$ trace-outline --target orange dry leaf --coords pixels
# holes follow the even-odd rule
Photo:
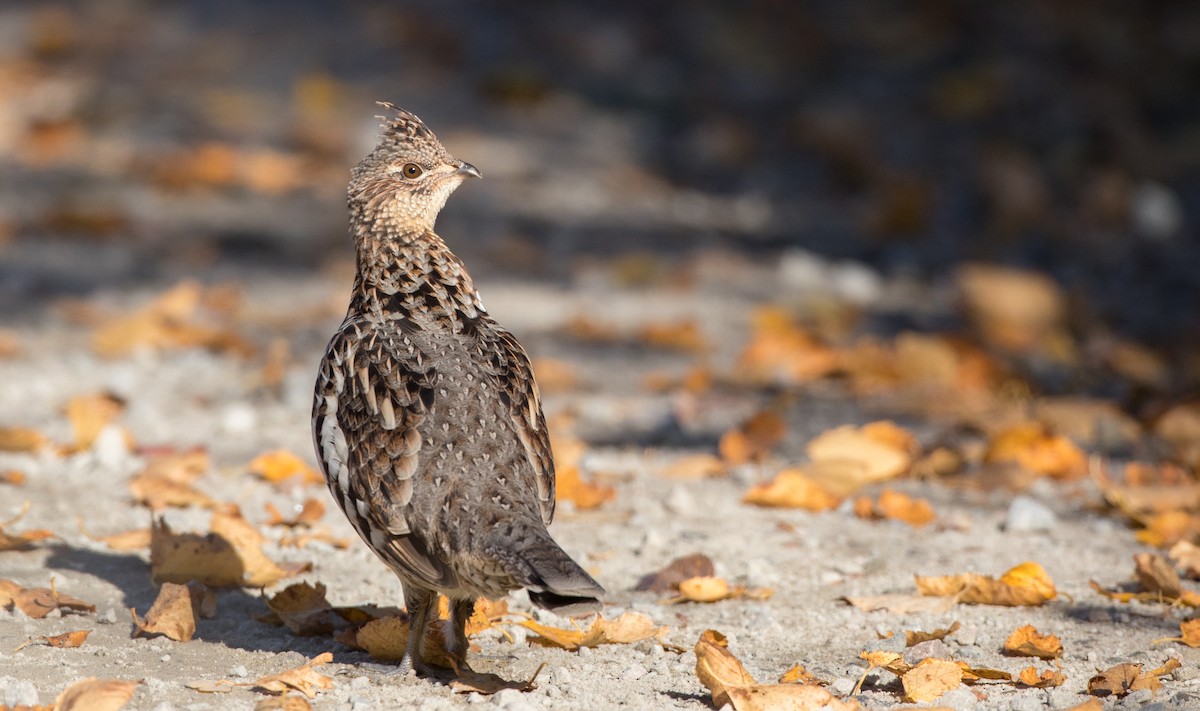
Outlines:
[[[662,601],[666,604],[675,604],[683,602],[700,602],[705,603],[737,598],[746,598],[758,600],[769,599],[773,594],[773,590],[768,588],[747,589],[743,586],[731,586],[722,578],[710,576],[699,576],[681,581],[678,585],[679,596]]]
[[[1181,636],[1177,638],[1164,638],[1153,641],[1153,645],[1165,642],[1179,642],[1193,648],[1200,648],[1200,618],[1188,620],[1180,622]]]
[[[1047,344],[1065,337],[1065,320],[1067,312],[1067,299],[1062,289],[1055,281],[1040,273],[990,265],[971,264],[960,268],[956,278],[966,312],[983,337],[989,342],[1002,348],[1015,350],[1044,349]]]
[[[239,335],[226,326],[206,324],[199,312],[205,295],[201,286],[193,281],[185,281],[158,296],[155,300],[130,314],[113,318],[100,325],[92,334],[92,348],[99,355],[106,357],[122,357],[139,348],[163,349],[172,348],[205,347],[213,350],[230,351],[245,355],[252,351],[252,347]]]
[[[963,676],[963,669],[956,662],[933,658],[926,658],[902,675],[901,679],[906,700],[919,703],[926,703],[932,701],[961,684]]]
[[[1083,452],[1067,438],[1050,432],[1045,426],[1039,423],[1024,423],[1001,431],[993,436],[985,453],[985,462],[1013,462],[1034,473],[1062,479],[1080,477],[1086,473],[1086,458]]]
[[[131,479],[129,486],[136,501],[156,510],[168,507],[200,506],[204,508],[217,508],[217,502],[192,486],[192,482],[202,476],[210,467],[208,454],[199,448],[181,452],[169,452],[150,455],[145,468]]]
[[[531,643],[550,647],[557,647],[570,651],[576,651],[583,647],[594,647],[604,644],[626,644],[653,638],[661,639],[667,632],[667,627],[658,627],[648,616],[635,612],[626,612],[614,619],[608,619],[598,616],[586,630],[579,629],[571,630],[546,626],[531,620],[524,620],[517,623],[536,634],[530,641]]]
[[[1200,547],[1188,541],[1181,541],[1172,547],[1168,554],[1170,558],[1181,571],[1184,576],[1189,579],[1195,579],[1200,578]]]
[[[1066,678],[1064,674],[1060,671],[1054,670],[1044,670],[1039,674],[1035,667],[1030,666],[1021,670],[1017,677],[1018,685],[1035,688],[1051,688],[1060,686],[1065,682]]]
[[[136,629],[133,635],[163,635],[173,640],[184,642],[189,641],[194,635],[198,621],[201,617],[212,618],[216,613],[216,596],[211,590],[198,581],[193,580],[185,585],[168,582],[163,583],[154,602],[143,620],[138,618],[135,609],[130,609]]]
[[[77,598],[59,593],[56,589],[52,578],[50,588],[23,588],[12,580],[0,579],[0,607],[8,609],[19,609],[30,618],[41,619],[55,609],[65,612],[95,612],[95,606]]]
[[[828,462],[840,462],[851,463],[860,469],[850,485],[856,488],[866,484],[898,477],[908,470],[919,450],[919,445],[914,437],[908,432],[888,421],[881,421],[867,424],[860,428],[848,425],[828,430],[808,443],[806,450],[813,463]]]
[[[300,505],[291,518],[285,518],[274,505],[268,502],[265,506],[268,516],[267,525],[276,526],[281,526],[290,528],[313,525],[323,517],[325,512],[325,506],[319,499],[308,498]]]
[[[85,450],[90,448],[101,431],[125,410],[125,400],[107,392],[73,397],[66,405],[66,413],[74,432],[74,450]],[[124,435],[128,444],[132,440],[127,431]]]
[[[823,685],[822,681],[806,669],[803,665],[797,664],[790,668],[780,677],[779,682],[781,684]]]
[[[700,327],[694,320],[689,319],[676,322],[644,324],[638,328],[637,338],[648,345],[693,353],[698,353],[708,350],[710,346],[709,341]]]
[[[14,469],[0,470],[0,484],[6,484],[16,486],[21,486],[25,484],[27,478],[25,473]]]
[[[1109,478],[1106,467],[1097,467],[1096,478],[1108,502],[1137,521],[1141,516],[1183,510],[1194,512],[1200,510],[1200,485],[1190,473],[1178,465],[1168,462],[1155,465],[1139,462],[1131,462],[1124,467],[1124,484],[1118,484]]]
[[[689,479],[697,479],[724,476],[727,472],[725,465],[721,460],[710,454],[696,454],[683,457],[663,468],[660,472],[663,476],[670,478]]]
[[[885,489],[880,495],[877,503],[873,503],[866,497],[859,497],[855,502],[855,513],[859,518],[870,519],[887,519],[898,520],[915,527],[925,526],[936,518],[929,501],[923,499],[918,499],[890,489]]]
[[[311,568],[311,564],[289,564],[282,566],[268,559],[261,550],[262,536],[240,516],[217,512],[212,517],[212,532],[203,536],[191,533],[174,534],[161,518],[153,524],[150,556],[152,579],[156,582],[185,582],[194,579],[212,587],[231,586],[264,587]]]
[[[92,630],[79,630],[43,638],[50,646],[58,648],[77,648],[81,646],[89,635]]]
[[[1142,664],[1125,663],[1116,665],[1091,678],[1088,683],[1088,693],[1094,696],[1105,698],[1111,696],[1122,697],[1139,690],[1148,689],[1153,692],[1161,688],[1159,677],[1169,674],[1182,666],[1178,659],[1170,658],[1160,667],[1148,672],[1142,672]]]
[[[11,519],[0,523],[0,552],[7,551],[28,550],[35,542],[56,536],[51,531],[44,529],[29,530],[21,533],[8,533],[4,529],[8,526],[20,520],[28,509],[28,501],[21,512]]]
[[[332,632],[339,618],[327,600],[325,594],[326,588],[321,582],[314,585],[307,582],[300,582],[291,585],[273,596],[265,598],[266,605],[278,619],[279,623],[283,624],[294,634],[301,636],[313,636]]]
[[[615,498],[615,488],[586,482],[581,478],[580,463],[586,450],[586,445],[579,439],[552,429],[551,434],[551,443],[555,461],[556,495],[557,501],[571,501],[577,509],[584,510],[595,508]]]
[[[701,554],[694,554],[674,559],[663,569],[646,575],[641,578],[634,589],[638,591],[671,592],[679,589],[679,585],[682,581],[701,576],[712,576],[715,572],[713,562],[708,556]]]
[[[280,483],[298,477],[293,480],[303,484],[325,484],[325,478],[312,467],[302,458],[286,450],[274,450],[258,456],[247,465],[247,470],[252,473],[271,483]]]
[[[275,694],[284,694],[292,690],[298,691],[310,698],[315,698],[317,691],[333,688],[333,682],[332,678],[319,673],[315,668],[331,662],[334,658],[330,652],[324,652],[301,666],[276,674],[263,677],[254,682],[254,687]]]
[[[1025,562],[1009,570],[998,580],[989,576],[971,573],[949,576],[933,577],[915,576],[918,589],[922,595],[941,596],[954,596],[959,602],[967,604],[985,604],[1005,606],[1029,606],[1040,605],[1056,597],[1056,591],[1053,583],[1042,566],[1034,562]]]
[[[124,552],[149,548],[151,541],[151,532],[149,528],[141,528],[104,536],[93,537],[85,532],[83,534],[94,540],[105,543],[110,550]]]
[[[47,437],[33,428],[23,427],[0,427],[0,452],[36,452],[51,447],[52,443]]]
[[[786,425],[781,416],[773,411],[760,411],[735,428],[724,433],[718,444],[718,451],[725,462],[735,465],[758,460],[783,439],[786,434]]]
[[[939,614],[947,612],[957,602],[951,597],[934,597],[919,595],[897,594],[883,594],[872,596],[843,597],[844,601],[856,608],[869,612],[879,610],[885,610],[894,614],[905,615],[918,613]]]
[[[140,681],[88,678],[74,683],[58,695],[52,708],[56,711],[116,711],[124,706],[132,696]]]
[[[1026,625],[1017,629],[1008,637],[1003,646],[1003,652],[1008,655],[1015,656],[1030,656],[1048,660],[1060,657],[1063,653],[1063,647],[1059,638],[1053,634],[1043,635],[1036,630],[1032,625]]]
[[[812,335],[795,324],[786,312],[778,308],[764,307],[756,310],[753,316],[753,334],[739,357],[738,372],[746,373],[755,382],[791,384],[806,382],[824,377],[835,371],[839,364],[839,357],[836,351],[822,344]]]
[[[800,469],[788,469],[780,472],[769,482],[756,485],[746,492],[742,502],[769,507],[801,508],[811,511],[823,511],[832,509],[840,505],[840,498],[833,495],[806,475],[805,471]]]
[[[905,631],[905,646],[910,647],[927,641],[943,639],[957,631],[961,626],[959,622],[955,621],[950,627],[946,628],[936,629],[931,632],[909,631]]]
[[[387,661],[398,661],[403,658],[406,650],[409,628],[407,617],[397,616],[388,616],[369,621],[355,632],[355,640],[356,646],[367,652],[372,658]]]
[[[736,657],[728,649],[728,642],[724,635],[714,630],[705,630],[695,646],[697,678],[711,693],[714,706],[722,707],[728,704],[736,711],[769,711],[778,709],[842,711],[857,711],[860,707],[856,700],[840,700],[820,686],[796,683],[758,684]]]
[[[1148,545],[1159,547],[1168,547],[1182,541],[1188,541],[1200,538],[1200,516],[1180,510],[1157,513],[1150,516],[1144,523],[1145,527],[1134,534],[1137,540]]]
[[[253,711],[312,711],[312,706],[308,700],[303,696],[291,694],[291,695],[276,697],[269,697],[258,700],[255,704]]]

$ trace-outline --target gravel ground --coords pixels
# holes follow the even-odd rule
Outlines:
[[[1114,604],[1089,590],[1090,578],[1110,587],[1132,577],[1131,555],[1142,550],[1124,524],[1093,510],[1098,495],[1091,483],[1036,484],[1024,495],[1054,512],[1045,530],[1019,531],[1004,526],[1014,497],[1010,491],[962,489],[934,483],[902,482],[897,488],[930,499],[940,523],[917,530],[895,521],[863,521],[846,508],[822,514],[756,508],[739,503],[745,489],[797,455],[805,441],[826,428],[873,418],[837,389],[813,389],[788,408],[789,433],[778,459],[716,479],[680,481],[659,474],[663,464],[684,453],[712,450],[718,433],[760,405],[763,393],[733,391],[702,402],[688,432],[671,425],[678,396],[648,393],[640,382],[649,372],[685,372],[693,357],[627,345],[585,346],[563,335],[564,323],[584,312],[626,329],[640,322],[697,317],[717,345],[707,361],[726,369],[744,341],[748,309],[787,280],[777,266],[727,261],[745,288],[736,293],[697,262],[689,287],[620,288],[600,270],[584,271],[569,285],[487,279],[480,288],[493,313],[523,338],[533,356],[571,362],[578,384],[546,395],[548,414],[573,413],[576,432],[591,444],[583,466],[617,488],[617,499],[591,512],[561,508],[552,533],[608,588],[607,616],[633,609],[668,627],[667,641],[690,650],[703,630],[716,628],[758,681],[768,682],[799,662],[844,696],[862,673],[861,650],[903,651],[903,630],[932,630],[959,621],[963,628],[945,642],[929,643],[926,652],[1016,673],[1030,661],[1001,656],[1000,647],[1011,630],[1028,623],[1063,639],[1065,685],[1048,691],[993,685],[951,691],[940,702],[952,708],[1066,708],[1083,701],[1088,677],[1118,662],[1144,662],[1153,668],[1172,655],[1184,663],[1155,697],[1141,691],[1104,708],[1196,708],[1200,703],[1199,651],[1152,641],[1178,634],[1178,614],[1160,606]],[[0,488],[1,515],[13,515],[27,499],[31,510],[11,531],[48,527],[59,537],[22,552],[0,553],[0,577],[57,589],[96,604],[97,612],[36,620],[0,610],[0,703],[48,703],[74,679],[92,676],[143,680],[128,709],[250,709],[261,696],[244,688],[210,696],[184,687],[197,679],[255,680],[331,650],[334,686],[313,701],[315,709],[453,708],[475,706],[515,709],[710,708],[709,696],[694,674],[695,657],[648,642],[569,652],[510,642],[494,630],[476,637],[475,668],[519,680],[545,664],[535,691],[460,695],[444,685],[388,675],[386,667],[327,638],[299,637],[251,618],[266,610],[257,590],[220,591],[217,618],[201,621],[194,641],[132,638],[128,607],[144,613],[155,597],[145,553],[114,553],[77,531],[77,516],[94,535],[146,526],[150,513],[132,502],[125,482],[143,461],[115,436],[102,436],[91,450],[66,457],[2,454],[0,468],[27,472],[25,486]],[[59,309],[28,316],[14,327],[23,352],[0,362],[0,424],[33,426],[62,442],[70,436],[60,408],[71,396],[106,388],[129,401],[121,421],[141,445],[205,446],[216,467],[198,485],[217,500],[238,502],[249,520],[261,524],[267,501],[283,510],[310,495],[327,496],[322,489],[282,490],[245,474],[245,462],[266,449],[287,448],[312,460],[308,424],[311,378],[346,285],[342,276],[295,278],[241,273],[248,321],[275,325],[250,328],[258,340],[287,337],[293,356],[278,389],[254,386],[261,360],[192,350],[102,361],[89,351],[86,330],[70,324]],[[1042,562],[1061,592],[1059,598],[1037,609],[958,605],[944,614],[865,613],[842,602],[842,596],[914,591],[912,574],[999,573],[1027,559]],[[301,549],[266,546],[271,558],[314,565],[301,579],[325,583],[332,604],[400,604],[398,581],[356,540],[348,551],[317,542]],[[660,594],[631,591],[639,578],[688,553],[705,553],[729,581],[775,589],[771,599],[663,606]],[[876,672],[858,698],[866,708],[894,708],[902,697],[889,673]],[[13,652],[25,639],[85,628],[94,632],[78,650],[32,645]],[[208,512],[171,509],[166,518],[174,527],[204,530]],[[98,301],[121,309],[145,300],[150,292],[106,293]],[[338,536],[353,537],[352,529],[332,508],[324,520]],[[898,285],[879,282],[879,298],[900,300]],[[515,610],[530,610],[523,592],[510,600]],[[924,436],[929,423],[910,422]]]

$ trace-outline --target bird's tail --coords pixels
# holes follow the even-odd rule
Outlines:
[[[528,589],[530,600],[540,607],[565,616],[583,615],[599,611],[603,607],[599,598],[605,593],[604,589],[565,552],[557,544],[541,525],[520,526],[519,534],[505,546],[509,553],[501,558],[507,560],[510,572]]]

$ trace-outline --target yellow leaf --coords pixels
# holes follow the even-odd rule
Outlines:
[[[771,411],[761,411],[752,416],[737,427],[724,433],[718,444],[718,450],[723,460],[730,464],[735,465],[758,460],[786,436],[786,424],[780,415]]]
[[[1003,646],[1003,653],[1014,656],[1030,656],[1048,660],[1060,657],[1063,653],[1063,646],[1058,637],[1052,634],[1044,635],[1040,633],[1031,625],[1026,625],[1017,629],[1008,637]]]
[[[811,511],[825,511],[836,507],[840,503],[840,499],[834,496],[812,480],[801,469],[788,469],[780,472],[769,482],[753,486],[743,497],[743,502],[768,507],[802,508]]]
[[[998,580],[991,577],[972,573],[950,576],[930,577],[916,576],[916,584],[921,595],[944,596],[957,596],[959,602],[970,604],[985,604],[1005,606],[1028,606],[1039,605],[1056,597],[1055,587],[1045,570],[1037,563],[1025,562],[1009,570]]]
[[[926,703],[936,699],[946,692],[959,686],[962,680],[963,670],[955,662],[933,658],[926,658],[901,676],[901,680],[907,700],[919,703]]]
[[[117,711],[131,698],[139,681],[88,678],[74,683],[59,694],[55,701],[54,707],[55,711]]]
[[[33,428],[23,427],[0,427],[0,452],[36,452],[51,447],[52,443],[47,437]]]
[[[547,646],[558,647],[571,651],[575,651],[582,647],[594,647],[603,644],[626,644],[652,638],[659,638],[667,632],[667,627],[657,627],[650,618],[640,613],[626,612],[619,617],[611,620],[598,616],[586,631],[580,629],[572,630],[551,627],[529,620],[522,620],[519,624],[538,635],[531,639],[531,643]]]
[[[136,628],[135,635],[142,634],[150,635],[161,634],[173,640],[184,642],[191,640],[195,633],[197,621],[201,616],[210,617],[215,615],[216,598],[210,590],[201,583],[194,580],[185,585],[168,582],[163,583],[155,600],[146,615],[145,620],[139,620],[135,611],[131,610]]]
[[[92,630],[78,630],[58,635],[46,637],[45,640],[50,646],[58,648],[76,648],[81,646],[89,635]]]
[[[808,443],[806,450],[813,462],[845,460],[861,464],[865,469],[863,476],[864,483],[881,481],[897,477],[905,473],[911,465],[918,448],[916,441],[911,435],[888,421],[869,423],[861,428],[848,425],[828,430]]]
[[[679,583],[679,589],[681,596],[687,600],[697,602],[713,602],[728,599],[731,595],[730,585],[722,578],[710,576],[689,578]]]
[[[330,652],[324,652],[301,666],[276,674],[263,677],[254,682],[255,688],[259,688],[271,693],[284,694],[291,690],[299,691],[309,698],[315,698],[317,690],[330,689],[334,687],[332,678],[319,673],[315,668],[331,662],[334,658]]]
[[[90,448],[101,431],[124,411],[125,401],[109,392],[73,397],[66,405],[66,413],[74,432],[74,449],[85,450]],[[131,440],[126,432],[126,441]]]
[[[174,534],[161,518],[152,525],[150,555],[152,578],[155,582],[185,582],[194,579],[214,587],[231,586],[264,587],[284,578],[305,571],[310,565],[289,564],[285,568],[269,560],[261,550],[262,536],[238,516],[217,512],[212,517],[212,532],[203,536],[191,533]]]
[[[751,686],[757,683],[741,663],[728,649],[728,642],[725,636],[714,630],[705,630],[695,645],[696,665],[696,674],[702,684],[711,692],[713,705],[718,708],[730,702],[728,690],[730,687]]]
[[[936,629],[931,632],[909,631],[905,631],[906,648],[928,641],[935,640],[941,640],[957,631],[961,626],[959,622],[955,621],[949,628]]]
[[[279,483],[296,477],[296,481],[305,484],[315,484],[322,485],[326,484],[324,476],[319,473],[302,458],[291,452],[281,449],[264,453],[253,459],[247,466],[248,471],[271,483]]]
[[[1024,423],[1001,431],[992,438],[985,453],[985,462],[1013,462],[1034,473],[1062,479],[1082,477],[1086,472],[1087,464],[1085,454],[1067,438],[1050,433],[1041,423]]]

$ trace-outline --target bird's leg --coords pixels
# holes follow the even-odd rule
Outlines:
[[[408,613],[409,629],[404,655],[394,673],[405,676],[411,669],[421,676],[429,676],[436,668],[426,662],[424,658],[425,641],[429,617],[432,611],[436,611],[436,593],[405,584],[404,589],[405,605]]]
[[[474,611],[475,603],[474,598],[466,598],[451,601],[450,625],[453,638],[447,640],[447,651],[456,666],[456,671],[471,671],[466,659],[469,646],[466,633],[466,624]]]

